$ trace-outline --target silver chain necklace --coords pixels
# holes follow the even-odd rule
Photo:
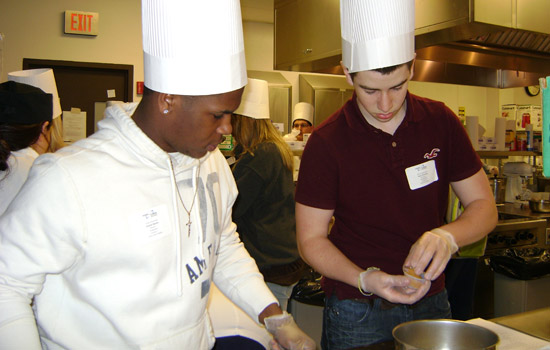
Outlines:
[[[188,229],[188,237],[190,236],[191,226],[192,223],[191,218],[191,212],[193,208],[197,194],[199,185],[198,181],[200,177],[200,168],[201,164],[199,160],[199,163],[196,180],[196,186],[191,205],[189,210],[188,211],[183,201],[176,181],[176,189],[178,196],[179,199],[184,209],[188,216],[188,220],[186,224],[186,225]],[[172,171],[174,171],[173,168],[172,160],[170,158],[170,163],[172,167]]]

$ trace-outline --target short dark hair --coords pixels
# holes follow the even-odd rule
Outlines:
[[[412,68],[412,63],[413,65],[414,60],[412,60],[405,63],[400,64],[391,66],[374,69],[372,70],[380,73],[383,75],[387,75],[393,72],[399,68],[400,67],[406,65],[409,70]],[[350,73],[352,80],[354,79],[356,72],[352,73]]]

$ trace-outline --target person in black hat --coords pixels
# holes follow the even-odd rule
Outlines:
[[[0,215],[4,212],[27,178],[28,173],[32,164],[37,157],[48,150],[51,138],[52,106],[52,95],[46,93],[41,89],[26,84],[10,81],[0,84]]]

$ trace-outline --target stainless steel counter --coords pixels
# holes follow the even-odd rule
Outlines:
[[[550,218],[550,213],[540,213],[534,212],[530,210],[528,205],[518,208],[512,203],[505,203],[503,204],[498,204],[497,207],[498,212],[504,214],[515,215],[523,217],[533,218],[548,219]]]
[[[550,341],[550,307],[545,308],[521,313],[492,319],[490,321],[522,332],[545,340]]]
[[[491,319],[489,321],[532,336],[548,341],[550,341],[550,307],[541,309],[525,312],[507,316]],[[389,341],[353,349],[356,350],[387,350],[394,349],[394,341]]]

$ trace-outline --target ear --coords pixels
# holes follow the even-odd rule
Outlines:
[[[344,62],[340,61],[340,64],[346,77],[346,79],[349,85],[354,86],[353,81],[353,79],[352,79],[348,69],[343,63]]]
[[[41,131],[42,133],[46,133],[48,131],[50,123],[49,121],[45,121],[42,125]]]
[[[174,109],[175,97],[174,95],[170,94],[163,93],[159,93],[157,97],[158,107],[158,109],[159,113],[165,115],[170,113]]]

